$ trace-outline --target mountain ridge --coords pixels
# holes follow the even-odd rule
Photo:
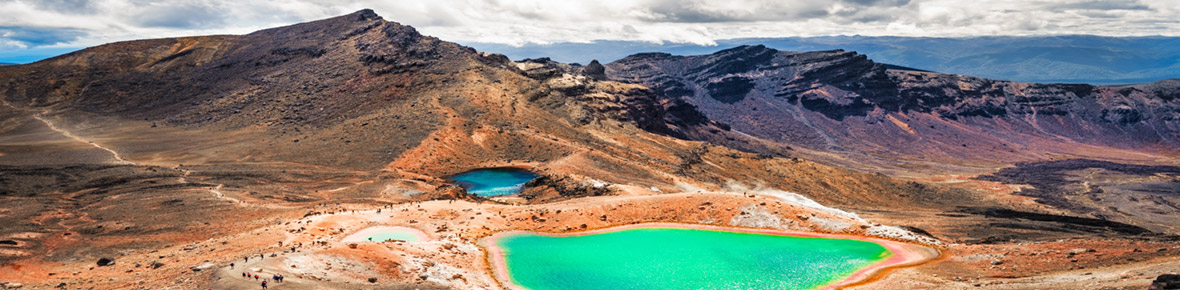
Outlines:
[[[630,85],[603,83],[544,63],[530,70],[500,55],[477,52],[473,49],[420,34],[411,27],[384,20],[368,9],[353,14],[242,35],[148,40],[107,44],[35,63],[0,70],[0,77],[8,80],[0,92],[9,103],[68,119],[66,112],[148,122],[187,130],[260,134],[262,143],[241,141],[233,146],[247,151],[243,156],[267,156],[281,160],[360,168],[421,167],[398,159],[446,158],[435,152],[419,152],[414,149],[445,140],[438,134],[471,134],[494,127],[498,137],[542,140],[535,133],[515,134],[519,131],[550,131],[566,139],[587,139],[570,126],[585,126],[604,121],[628,123],[659,134],[682,136],[717,125],[693,115],[694,109],[675,102],[662,104],[652,99],[650,91]],[[556,158],[572,148],[551,144],[512,153],[489,147],[465,153],[504,155],[510,159]],[[556,122],[540,124],[512,120],[523,113],[527,120],[550,120]],[[354,154],[335,154],[338,147],[349,148]],[[340,160],[329,161],[316,156],[340,156]],[[450,164],[446,167],[462,168],[461,164]]]
[[[1053,139],[1130,149],[1151,147],[1176,138],[1175,80],[1125,86],[1021,83],[892,68],[853,51],[782,52],[760,45],[735,47],[700,56],[676,56],[665,53],[639,53],[605,65],[601,75],[585,73],[582,65],[536,60],[546,72],[529,72],[504,57],[421,35],[411,27],[385,21],[368,9],[350,15],[236,36],[214,36],[122,42],[95,47],[32,64],[8,67],[0,75],[11,76],[9,83],[26,82],[26,86],[8,86],[1,92],[13,104],[52,108],[64,103],[84,111],[191,127],[216,126],[238,130],[262,124],[273,134],[303,141],[313,137],[304,130],[323,132],[318,141],[349,139],[342,133],[327,133],[326,127],[360,126],[338,122],[378,113],[358,104],[394,102],[406,107],[419,105],[389,97],[455,86],[435,81],[436,76],[451,74],[464,67],[486,66],[526,75],[552,89],[551,78],[566,75],[589,79],[574,82],[596,82],[595,78],[643,85],[656,91],[627,93],[646,103],[664,103],[659,110],[628,105],[621,108],[637,108],[615,118],[640,121],[634,124],[646,130],[685,139],[703,140],[754,152],[787,155],[786,148],[866,152],[883,148],[928,148],[923,140],[940,140],[916,133],[958,135],[996,149],[1019,143],[1011,140],[1035,136],[1058,147],[1066,145]],[[967,117],[975,121],[998,118],[1017,126],[1003,137],[976,130],[948,132],[922,129]],[[890,139],[905,140],[876,143],[871,136],[849,135],[845,119],[853,117],[871,127],[883,125]],[[1093,124],[1090,134],[1057,121],[1024,120],[1019,116],[1063,116]],[[691,66],[665,65],[650,75],[627,67],[686,61],[699,63]],[[58,79],[49,75],[80,74],[54,70],[66,66],[77,72],[99,67],[87,79]],[[775,104],[779,111],[772,115],[743,102],[749,96]],[[418,115],[419,137],[438,125],[434,115]],[[327,87],[356,87],[347,99],[334,97]],[[586,95],[588,85],[559,88],[566,95]],[[936,151],[960,152],[965,150],[943,143]],[[306,79],[299,89],[281,84],[295,79]],[[395,154],[412,146],[405,142],[391,151]],[[85,55],[108,55],[104,63]],[[76,98],[82,91],[102,98]],[[401,84],[375,86],[378,79]],[[1019,160],[1044,153],[1034,149]],[[833,122],[808,116],[816,112]],[[921,155],[913,152],[893,152],[912,157]],[[776,121],[769,116],[795,116]],[[681,112],[678,117],[660,112]],[[1102,140],[1102,135],[1123,135]],[[945,142],[967,146],[964,141]],[[1002,124],[982,124],[992,128]]]
[[[564,62],[585,62],[590,59],[611,62],[638,52],[657,51],[681,55],[707,54],[722,49],[743,45],[763,45],[785,51],[811,51],[841,49],[862,53],[879,62],[925,70],[976,76],[1014,81],[1046,83],[1087,83],[1101,85],[1141,83],[1180,77],[1180,48],[1180,37],[1111,37],[1088,35],[1052,35],[1048,36],[1010,36],[964,37],[837,36],[725,39],[716,41],[716,45],[701,45],[678,43],[657,44],[638,41],[595,41],[588,43],[562,43],[515,46],[471,42],[467,44],[481,50],[500,52],[514,58],[531,58],[545,55]]]
[[[670,222],[841,234],[906,241],[939,259],[886,275],[864,287],[937,289],[960,282],[1000,285],[1027,278],[1032,288],[1086,288],[1094,279],[1051,279],[1083,268],[1107,282],[1131,284],[1146,278],[1122,278],[1127,264],[1153,271],[1176,266],[1174,246],[1180,218],[1175,192],[1177,156],[1174,115],[1177,85],[1173,81],[1116,87],[1020,83],[893,68],[851,51],[782,52],[765,46],[742,46],[702,55],[639,54],[611,63],[568,64],[545,58],[517,60],[434,38],[363,9],[352,14],[241,35],[156,39],[103,45],[37,63],[0,68],[0,202],[0,252],[0,278],[37,289],[59,285],[101,288],[243,288],[257,285],[220,265],[241,261],[237,267],[290,275],[292,287],[366,289],[377,283],[394,288],[491,289],[507,285],[488,270],[481,238],[508,231],[573,232],[639,223]],[[476,168],[523,168],[540,176],[515,196],[473,196],[447,178]],[[398,225],[421,231],[431,243],[352,243],[338,238],[374,225]],[[1033,182],[1038,190],[1021,191],[1021,182]],[[239,259],[274,252],[265,259]]]
[[[706,55],[674,56],[667,54],[637,54],[606,65],[608,76],[613,80],[639,83],[653,88],[664,97],[683,100],[697,107],[709,117],[747,134],[817,151],[854,151],[862,153],[884,150],[903,156],[920,157],[925,152],[956,152],[948,155],[971,156],[981,153],[970,144],[986,146],[1004,157],[987,154],[972,159],[1027,158],[1049,152],[1068,153],[1068,142],[1137,150],[1147,148],[1171,148],[1171,142],[1180,138],[1180,104],[1176,100],[1176,92],[1180,90],[1180,80],[1166,80],[1145,84],[1122,86],[1095,86],[1080,84],[1041,84],[1000,81],[959,75],[892,69],[869,60],[865,55],[841,50],[810,52],[782,52],[762,46],[740,46]],[[857,128],[875,128],[870,133]]]

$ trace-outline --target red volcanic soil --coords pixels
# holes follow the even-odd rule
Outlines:
[[[641,54],[605,66],[562,64],[543,59],[516,61],[434,38],[364,10],[348,15],[241,35],[175,38],[109,43],[36,63],[0,67],[0,269],[0,287],[114,289],[174,288],[185,289],[258,287],[261,281],[242,277],[243,272],[288,277],[273,286],[297,289],[499,289],[478,240],[506,231],[568,233],[646,223],[672,223],[832,234],[914,243],[940,249],[943,258],[911,267],[895,268],[850,289],[1024,289],[1145,288],[1154,277],[1178,267],[1176,167],[1176,81],[1120,87],[1014,83],[943,74],[888,70],[859,54],[840,51],[793,53],[746,46],[699,57]],[[522,166],[542,176],[517,195],[487,199],[471,196],[444,178],[477,167]],[[431,237],[422,243],[348,243],[343,237],[372,226],[409,226]]]

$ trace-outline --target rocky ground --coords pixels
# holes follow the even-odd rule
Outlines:
[[[645,222],[673,222],[885,236],[938,248],[942,256],[929,263],[893,270],[860,288],[944,289],[950,287],[1007,289],[1078,288],[1142,289],[1157,276],[1176,268],[1180,250],[1167,231],[1079,216],[1038,202],[1018,185],[959,176],[927,177],[904,182],[886,176],[846,171],[798,159],[765,157],[701,144],[623,138],[607,130],[596,135],[652,156],[647,162],[668,166],[633,166],[606,170],[595,164],[614,162],[590,151],[547,162],[509,161],[481,163],[485,166],[526,166],[546,176],[531,184],[519,197],[484,199],[468,197],[442,179],[446,174],[416,174],[396,167],[437,168],[435,172],[459,172],[458,168],[439,163],[398,162],[390,170],[372,171],[288,162],[232,162],[224,159],[242,154],[224,147],[214,154],[199,151],[175,155],[169,144],[201,144],[200,134],[165,128],[174,133],[145,137],[122,128],[146,125],[138,122],[86,126],[63,118],[41,120],[12,117],[3,145],[6,163],[0,178],[5,183],[0,219],[7,225],[0,232],[1,281],[24,288],[109,289],[245,289],[261,282],[242,278],[242,272],[285,275],[286,282],[271,287],[301,289],[433,289],[499,289],[491,274],[479,239],[507,229],[566,232]],[[376,225],[407,226],[427,232],[431,240],[421,243],[357,243],[356,248],[339,240],[351,233]],[[499,133],[474,131],[435,134],[450,144],[430,143],[412,151],[428,157],[441,148],[471,146],[458,138]],[[650,145],[678,146],[685,151],[661,151]],[[647,168],[627,176],[616,174],[627,168]],[[114,262],[100,267],[103,257]]]
[[[481,238],[506,229],[562,232],[601,228],[616,225],[658,221],[873,235],[881,235],[876,224],[835,211],[819,211],[777,196],[734,192],[688,191],[680,193],[600,196],[536,205],[506,205],[490,201],[440,200],[379,205],[364,203],[316,203],[300,205],[287,202],[272,203],[271,215],[243,226],[221,225],[217,233],[184,237],[180,232],[155,236],[154,243],[134,242],[140,235],[98,235],[97,241],[74,247],[103,248],[124,243],[124,249],[106,253],[76,253],[55,259],[30,257],[8,264],[3,279],[33,288],[61,286],[69,289],[254,288],[260,282],[240,276],[244,272],[269,277],[276,274],[286,276],[285,282],[271,287],[298,289],[369,289],[376,286],[392,289],[496,289],[501,286],[490,276],[485,252],[478,246]],[[939,249],[943,255],[933,262],[893,271],[876,282],[864,285],[869,289],[980,287],[999,289],[1066,288],[1142,289],[1156,276],[1180,264],[1180,247],[1175,242],[1138,239],[1069,239],[1033,242],[1005,242],[978,244],[947,243],[919,237],[893,236],[914,239]],[[429,240],[422,242],[348,243],[339,240],[355,231],[377,225],[400,225],[428,232]],[[218,223],[242,218],[245,209],[222,210]],[[17,233],[6,236],[21,243],[47,237]],[[646,189],[611,184],[620,191],[638,193]],[[97,260],[106,256],[114,261],[111,265],[99,266]]]
[[[572,65],[542,59],[515,61],[433,38],[364,10],[344,16],[242,35],[145,40],[104,45],[40,63],[0,68],[0,286],[25,289],[247,289],[261,282],[242,278],[242,272],[288,277],[273,288],[327,289],[498,289],[502,285],[491,276],[480,240],[496,232],[512,230],[568,232],[647,222],[669,222],[836,233],[889,238],[937,249],[942,255],[928,263],[892,270],[857,287],[869,289],[1144,289],[1162,273],[1175,272],[1180,256],[1176,234],[1176,168],[1180,163],[1175,147],[1158,141],[1175,137],[1174,81],[1121,88],[1022,84],[938,74],[889,70],[851,52],[780,53],[761,47],[745,47],[693,58],[691,71],[670,55],[640,54],[629,63]],[[445,177],[477,167],[526,167],[542,176],[517,196],[486,199],[469,196]],[[339,239],[369,226],[412,226],[431,238],[421,243],[345,243]],[[887,97],[894,91],[939,106],[910,108]],[[761,68],[778,78],[749,79]],[[739,90],[786,92],[781,98]],[[779,104],[780,111],[760,110],[764,103]],[[1087,123],[1102,131],[1080,130]],[[1008,91],[1020,96],[994,98]]]

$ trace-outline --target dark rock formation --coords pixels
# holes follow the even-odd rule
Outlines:
[[[1036,221],[1057,223],[1062,230],[1074,230],[1095,233],[1109,232],[1120,235],[1154,235],[1151,231],[1137,226],[1121,223],[1098,219],[1057,215],[1019,211],[1001,208],[964,208],[959,212],[976,214],[992,218],[1015,219],[1022,219]]]
[[[728,126],[711,120],[702,114],[692,105],[677,99],[664,98],[654,91],[645,87],[619,84],[611,81],[599,81],[593,76],[606,69],[595,61],[584,67],[555,62],[547,58],[525,59],[517,62],[517,67],[524,75],[537,80],[543,81],[548,92],[531,100],[551,108],[562,108],[576,112],[568,114],[576,123],[589,124],[598,119],[608,119],[631,123],[644,130],[655,133],[686,139],[700,131],[719,131],[728,130]]]
[[[583,68],[583,74],[595,80],[604,80],[607,78],[605,72],[605,67],[595,59],[593,60]]]
[[[1151,290],[1163,290],[1180,289],[1180,275],[1174,274],[1164,274],[1159,276],[1154,280],[1149,288]]]
[[[598,186],[575,180],[566,176],[558,176],[544,175],[527,183],[525,187],[531,189],[521,194],[521,196],[530,199],[550,198],[561,197],[573,197],[600,196],[609,194],[613,191],[605,186]],[[545,191],[542,189],[551,189],[555,191],[558,196],[544,196]]]
[[[938,150],[966,159],[997,160],[1034,152],[1003,148],[1013,143],[1046,142],[1070,142],[1127,148],[1159,147],[1180,140],[1180,82],[1176,80],[1129,86],[1094,86],[1082,84],[1034,84],[992,80],[967,76],[888,68],[858,53],[839,50],[810,52],[783,52],[760,46],[741,46],[707,55],[677,56],[660,53],[636,54],[606,65],[606,73],[611,80],[638,83],[650,87],[662,98],[681,100],[696,107],[706,118],[727,124],[737,131],[764,139],[817,150],[879,156],[883,149],[896,156],[921,156]],[[1040,150],[1056,151],[1055,144],[1042,146]],[[989,149],[982,152],[971,144]]]
[[[1180,175],[1180,167],[1174,166],[1128,164],[1086,159],[1070,159],[1066,160],[1018,163],[1013,167],[1005,168],[991,174],[979,176],[975,179],[1012,184],[1029,185],[1015,194],[1033,197],[1040,203],[1105,220],[1130,222],[1146,219],[1169,225],[1180,222],[1180,207],[1172,199],[1180,193],[1180,183],[1167,180],[1151,180],[1155,177]]]
[[[96,264],[99,266],[109,266],[114,264],[115,262],[116,261],[112,258],[104,257],[98,260]]]

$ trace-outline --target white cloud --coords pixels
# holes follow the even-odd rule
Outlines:
[[[37,46],[86,46],[121,40],[190,35],[238,33],[340,15],[369,7],[387,19],[414,26],[424,33],[453,41],[505,43],[510,44],[628,40],[713,44],[714,40],[730,38],[841,35],[961,36],[998,35],[1094,34],[1115,36],[1148,35],[1180,36],[1180,0],[1107,1],[939,0],[843,0],[826,2],[803,0],[593,0],[586,1],[502,0],[357,1],[346,3],[327,0],[248,1],[222,0],[185,0],[163,1],[127,0],[0,0],[0,28],[46,32],[59,31],[84,31],[79,37],[48,38],[31,41],[0,37],[4,47]]]

